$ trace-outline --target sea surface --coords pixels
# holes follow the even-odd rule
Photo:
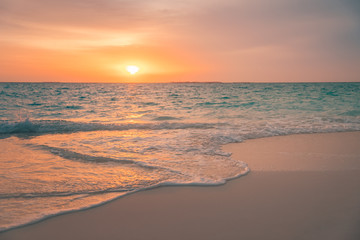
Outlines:
[[[162,185],[223,185],[227,180],[244,175],[250,170],[246,163],[231,158],[231,153],[222,151],[221,146],[228,143],[239,142],[249,139],[289,134],[352,131],[360,131],[360,83],[259,83],[184,83],[150,84],[27,83],[0,83],[0,231],[37,221],[61,213],[92,207],[133,192]]]

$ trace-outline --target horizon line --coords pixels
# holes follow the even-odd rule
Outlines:
[[[289,84],[296,83],[360,83],[360,79],[359,81],[301,81],[289,82],[291,81],[285,82],[268,81],[260,82],[253,82],[249,81],[245,82],[232,82],[210,81],[183,81],[161,82],[78,82],[56,81],[28,81],[30,82],[24,81],[3,81],[5,82],[0,81],[0,85],[2,83],[60,83],[79,84],[83,83],[88,84],[187,84],[191,83],[202,84],[216,84],[214,83],[223,84],[245,83],[247,84],[252,83],[262,84],[275,83],[281,84],[279,83],[291,83]]]

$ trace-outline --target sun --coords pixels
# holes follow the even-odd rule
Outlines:
[[[132,75],[136,74],[140,69],[138,66],[132,65],[128,65],[126,68],[127,71]]]

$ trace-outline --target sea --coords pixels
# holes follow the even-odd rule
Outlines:
[[[266,137],[292,134],[355,131],[360,131],[360,83],[180,83],[150,84],[70,83],[0,83],[0,231],[39,221],[52,216],[93,207],[137,191],[166,185],[220,185],[231,179],[246,175],[251,170],[245,162],[231,157],[231,153],[221,149],[224,144]]]

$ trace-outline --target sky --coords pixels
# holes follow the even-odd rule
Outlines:
[[[186,82],[190,81],[211,82],[324,82],[342,81],[351,82],[360,81],[360,0],[177,0],[0,0],[0,81],[39,82]],[[140,69],[138,73],[131,75],[126,70],[127,65],[137,65]]]

